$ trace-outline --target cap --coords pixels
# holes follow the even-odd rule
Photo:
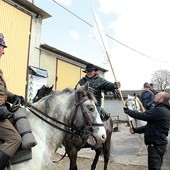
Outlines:
[[[86,69],[82,72],[86,73],[86,72],[94,70],[94,71],[98,71],[98,69],[93,66],[95,65],[91,64],[87,64],[86,67]]]
[[[145,82],[143,86],[145,87],[143,88],[149,88],[150,86],[148,82]]]
[[[4,37],[2,33],[0,33],[0,45],[6,48],[7,48],[6,43],[5,45]]]

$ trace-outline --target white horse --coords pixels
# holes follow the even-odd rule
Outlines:
[[[125,102],[129,109],[139,111],[139,112],[144,111],[144,109],[138,97],[136,96],[134,96],[128,95],[126,102]],[[146,125],[146,121],[142,121],[142,120],[135,119],[129,116],[129,118],[132,123],[132,124],[134,127],[138,127]]]
[[[97,143],[104,143],[106,139],[106,132],[102,122],[96,108],[93,96],[88,89],[88,83],[83,86],[78,86],[77,89],[66,89],[60,92],[55,92],[43,98],[37,102],[33,104],[33,108],[35,107],[42,112],[47,114],[47,115],[72,127],[72,131],[67,126],[57,123],[56,125],[65,130],[71,132],[75,132],[75,135],[78,135],[85,131],[89,133],[87,136],[87,140],[90,145],[94,145]],[[29,115],[28,117],[32,127],[32,130],[38,144],[32,148],[32,153],[33,157],[31,160],[21,163],[12,166],[12,170],[55,170],[55,163],[53,163],[53,157],[56,150],[60,147],[62,143],[64,138],[68,133],[53,127],[39,118],[36,117],[33,113],[29,111]],[[44,118],[51,122],[53,121],[46,117]],[[33,109],[30,107],[31,111]]]
[[[142,104],[137,96],[134,96],[128,95],[127,99],[125,103],[129,109],[134,110],[139,112],[144,111],[145,111],[143,106],[142,105]],[[144,126],[146,125],[146,121],[135,119],[129,116],[129,120],[131,121],[133,127],[139,127]],[[143,150],[142,148],[143,138],[143,134],[139,134],[139,139],[140,149],[138,154],[141,154]]]

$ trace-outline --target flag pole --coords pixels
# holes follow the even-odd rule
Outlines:
[[[102,44],[103,46],[107,57],[112,71],[115,81],[116,82],[118,82],[115,74],[111,60],[111,58],[107,51],[106,46],[104,42],[104,39],[102,37],[101,30],[100,32],[99,25],[98,24],[93,10],[91,6],[91,10],[93,14],[93,15],[97,28],[98,32],[100,36],[100,38],[102,42]],[[122,92],[121,91],[119,87],[118,90],[118,91],[120,95],[120,97],[124,107],[125,107],[125,102],[123,98]],[[129,117],[130,116],[126,114],[127,116],[127,117],[129,124],[130,128],[132,128],[133,127]]]

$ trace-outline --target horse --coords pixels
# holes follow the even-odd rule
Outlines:
[[[110,157],[111,137],[113,129],[113,121],[111,117],[110,116],[107,120],[103,121],[106,132],[107,137],[105,142],[101,145],[92,146],[90,145],[85,141],[81,138],[78,138],[74,136],[70,135],[68,135],[66,136],[64,142],[63,140],[63,144],[65,148],[66,153],[68,156],[70,160],[70,170],[77,170],[77,163],[76,165],[78,151],[83,148],[90,148],[94,150],[95,150],[95,156],[93,161],[91,165],[91,170],[95,170],[100,155],[103,154],[104,158],[104,170],[107,170],[109,159]],[[50,94],[52,91],[53,86],[49,87],[43,85],[37,92],[35,96],[33,101],[37,101],[43,97]]]
[[[61,145],[63,141],[67,136],[71,134],[76,137],[80,137],[87,141],[91,146],[96,145],[96,143],[104,143],[106,139],[106,131],[103,125],[103,123],[97,110],[95,104],[95,99],[93,95],[89,90],[88,83],[83,86],[79,86],[75,89],[67,88],[59,92],[54,92],[49,95],[44,97],[35,103],[31,104],[27,103],[26,107],[28,110],[28,117],[31,124],[32,131],[38,144],[32,149],[32,154],[33,156],[31,160],[23,162],[18,164],[12,165],[13,170],[23,169],[27,169],[46,170],[46,169],[55,170],[55,165],[53,162],[53,157],[55,152]]]
[[[53,85],[50,87],[44,85],[39,89],[38,89],[36,94],[34,98],[33,99],[33,103],[37,102],[39,100],[45,96],[49,95],[52,91],[53,92],[53,90],[52,90],[54,85]]]
[[[126,98],[125,104],[129,109],[141,112],[141,111],[145,111],[143,106],[139,99],[136,95],[132,96],[133,95],[128,95],[127,100]],[[128,116],[131,123],[132,123],[132,127],[135,127],[133,128],[138,127],[144,126],[146,125],[146,121],[144,121],[132,118],[133,117]],[[143,139],[143,135],[141,134],[139,134],[139,138],[140,150],[138,154],[139,156],[142,152],[143,151],[141,146],[142,146]]]

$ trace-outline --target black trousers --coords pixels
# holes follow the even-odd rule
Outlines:
[[[161,170],[161,169],[163,162],[163,157],[165,153],[166,149],[166,145],[158,146],[152,145],[148,145],[148,170]]]

